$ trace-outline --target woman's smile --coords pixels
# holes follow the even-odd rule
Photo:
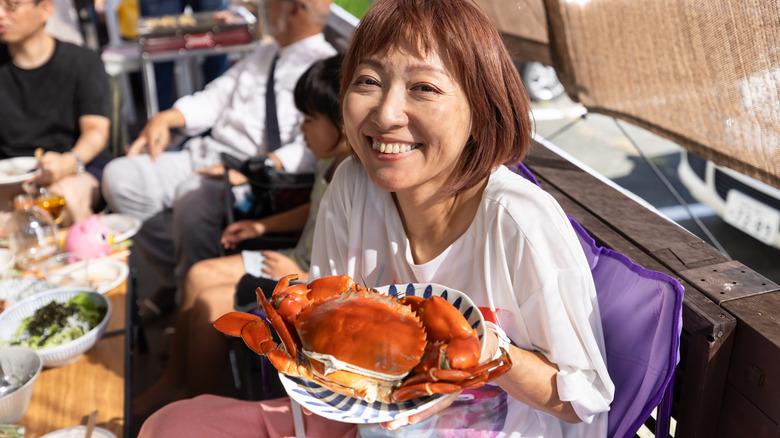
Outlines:
[[[375,139],[372,139],[372,146],[374,150],[384,154],[397,154],[401,153],[408,152],[421,146],[420,142],[418,143],[387,142]]]

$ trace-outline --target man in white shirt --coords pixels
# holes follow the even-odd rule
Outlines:
[[[158,271],[159,290],[141,304],[142,316],[165,313],[173,308],[175,292],[181,285],[189,268],[197,261],[218,256],[218,247],[224,212],[222,170],[219,155],[225,152],[242,159],[269,153],[266,124],[266,88],[274,60],[274,87],[280,147],[272,152],[276,165],[290,172],[313,170],[315,160],[306,147],[299,126],[303,118],[294,106],[293,91],[297,79],[314,62],[334,55],[337,51],[325,40],[322,32],[329,12],[330,0],[265,0],[269,33],[276,41],[260,43],[257,49],[207,86],[203,91],[178,99],[173,108],[155,115],[128,149],[127,156],[112,161],[104,171],[103,193],[112,211],[133,216],[144,222],[134,239],[141,257]],[[180,151],[164,151],[169,145],[171,128],[181,128],[186,135],[199,135],[209,130],[209,134],[190,138]]]

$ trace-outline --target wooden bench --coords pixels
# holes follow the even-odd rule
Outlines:
[[[780,422],[780,345],[780,287],[737,261],[729,260],[707,243],[642,205],[624,193],[578,167],[538,142],[524,161],[545,189],[555,197],[569,215],[581,223],[601,245],[621,252],[646,268],[666,273],[678,279],[685,288],[681,357],[675,379],[673,417],[677,420],[675,437],[777,436]]]

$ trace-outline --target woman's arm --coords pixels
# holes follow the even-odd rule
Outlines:
[[[561,401],[558,395],[556,377],[559,369],[539,352],[533,352],[510,345],[506,348],[513,364],[512,368],[506,373],[493,381],[511,396],[533,408],[552,415],[566,422],[577,423],[581,421],[570,403]],[[489,343],[486,351],[496,351],[498,346],[495,334],[487,329],[488,336],[485,341]]]

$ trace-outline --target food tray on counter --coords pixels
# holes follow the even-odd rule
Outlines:
[[[138,30],[139,41],[145,53],[154,53],[172,51],[209,48],[250,43],[255,40],[255,17],[245,8],[240,7],[214,12],[202,12],[139,18],[138,23]]]

